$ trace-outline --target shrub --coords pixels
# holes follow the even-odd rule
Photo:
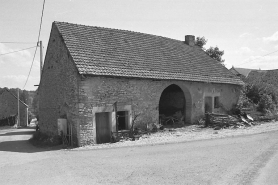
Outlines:
[[[248,96],[247,98],[247,90],[246,88],[241,91],[237,106],[235,107],[240,109],[245,108],[249,108],[254,106],[254,104],[249,98]]]
[[[268,113],[274,111],[276,108],[273,101],[272,96],[267,94],[263,94],[260,99],[259,103],[258,104],[258,111],[260,111],[264,113]]]
[[[242,101],[242,102],[239,101],[239,106],[240,108],[248,106],[249,107],[253,106],[254,108],[254,104],[257,108],[257,110],[263,113],[273,112],[276,111],[276,106],[278,103],[278,91],[276,87],[270,84],[260,83],[256,83],[254,84],[250,84],[246,85],[243,91],[243,96],[245,96]],[[241,103],[242,105],[241,107],[240,105]]]
[[[258,104],[259,100],[260,102],[261,94],[261,89],[258,85],[250,84],[252,85],[248,84],[246,87],[245,85],[244,92],[247,98],[253,102],[254,104]]]

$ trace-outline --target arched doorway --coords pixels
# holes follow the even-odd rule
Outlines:
[[[173,84],[164,89],[164,90],[161,95],[159,103],[159,116],[160,124],[164,125],[165,126],[177,126],[184,125],[185,121],[186,103],[186,101],[183,90],[177,85]]]

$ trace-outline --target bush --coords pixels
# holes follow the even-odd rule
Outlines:
[[[255,84],[250,84],[246,85],[243,91],[243,96],[247,97],[246,98],[245,100],[243,97],[243,102],[239,101],[239,107],[241,103],[242,104],[241,108],[247,106],[251,107],[253,105],[252,104],[256,106],[258,111],[259,111],[266,114],[267,113],[276,111],[276,106],[278,103],[278,92],[276,87],[270,84],[261,83],[257,83]]]
[[[254,106],[254,102],[253,102],[248,98],[250,97],[247,97],[247,90],[246,88],[241,91],[237,106],[235,107],[240,109],[245,108],[249,108]]]
[[[258,111],[260,111],[264,113],[269,113],[275,110],[276,108],[273,101],[271,96],[267,94],[263,94],[260,99],[259,103],[258,104]]]
[[[258,104],[259,100],[260,102],[261,94],[261,89],[258,85],[250,84],[252,85],[248,84],[246,87],[245,85],[244,92],[247,98],[253,102],[254,104]]]

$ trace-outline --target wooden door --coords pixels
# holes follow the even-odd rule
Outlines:
[[[109,112],[103,112],[101,113],[96,113],[96,139],[98,144],[102,143],[106,143],[110,142],[111,136],[111,131],[109,119]]]

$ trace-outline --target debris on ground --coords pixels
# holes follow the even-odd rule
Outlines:
[[[214,128],[215,130],[219,130],[224,128],[233,128],[248,127],[254,125],[254,119],[249,115],[247,115],[244,111],[242,114],[236,115],[221,114],[213,113],[206,113],[206,126]]]
[[[199,121],[197,125],[192,125],[186,126],[184,125],[180,126],[176,123],[172,125],[168,125],[158,124],[153,123],[147,124],[147,129],[143,130],[139,128],[134,128],[132,132],[132,130],[123,130],[116,132],[111,132],[111,143],[121,142],[119,143],[126,142],[143,141],[153,138],[185,137],[186,134],[197,132],[204,132],[207,128],[208,130],[212,129],[216,131],[210,133],[214,135],[216,134],[218,135],[221,130],[225,129],[229,130],[233,129],[246,129],[254,125],[260,125],[260,122],[254,122],[254,119],[250,115],[245,113],[246,112],[242,112],[238,115],[234,115],[211,113],[206,113],[206,119],[201,119],[204,121]],[[170,118],[162,116],[164,120],[165,120]]]
[[[260,133],[265,132],[278,130],[278,122],[253,122],[255,126],[249,127],[243,126],[236,129],[232,128],[222,129],[218,130],[214,130],[214,128],[209,127],[205,127],[204,124],[196,125],[187,125],[183,127],[177,128],[166,128],[163,130],[159,130],[156,132],[151,133],[149,132],[147,133],[140,130],[138,133],[142,133],[141,137],[136,140],[132,141],[130,138],[126,140],[121,140],[115,143],[93,144],[84,146],[75,150],[90,149],[116,148],[118,147],[135,146],[150,145],[171,143],[186,142],[196,140],[213,139],[217,138],[232,137],[239,135],[243,135]]]

